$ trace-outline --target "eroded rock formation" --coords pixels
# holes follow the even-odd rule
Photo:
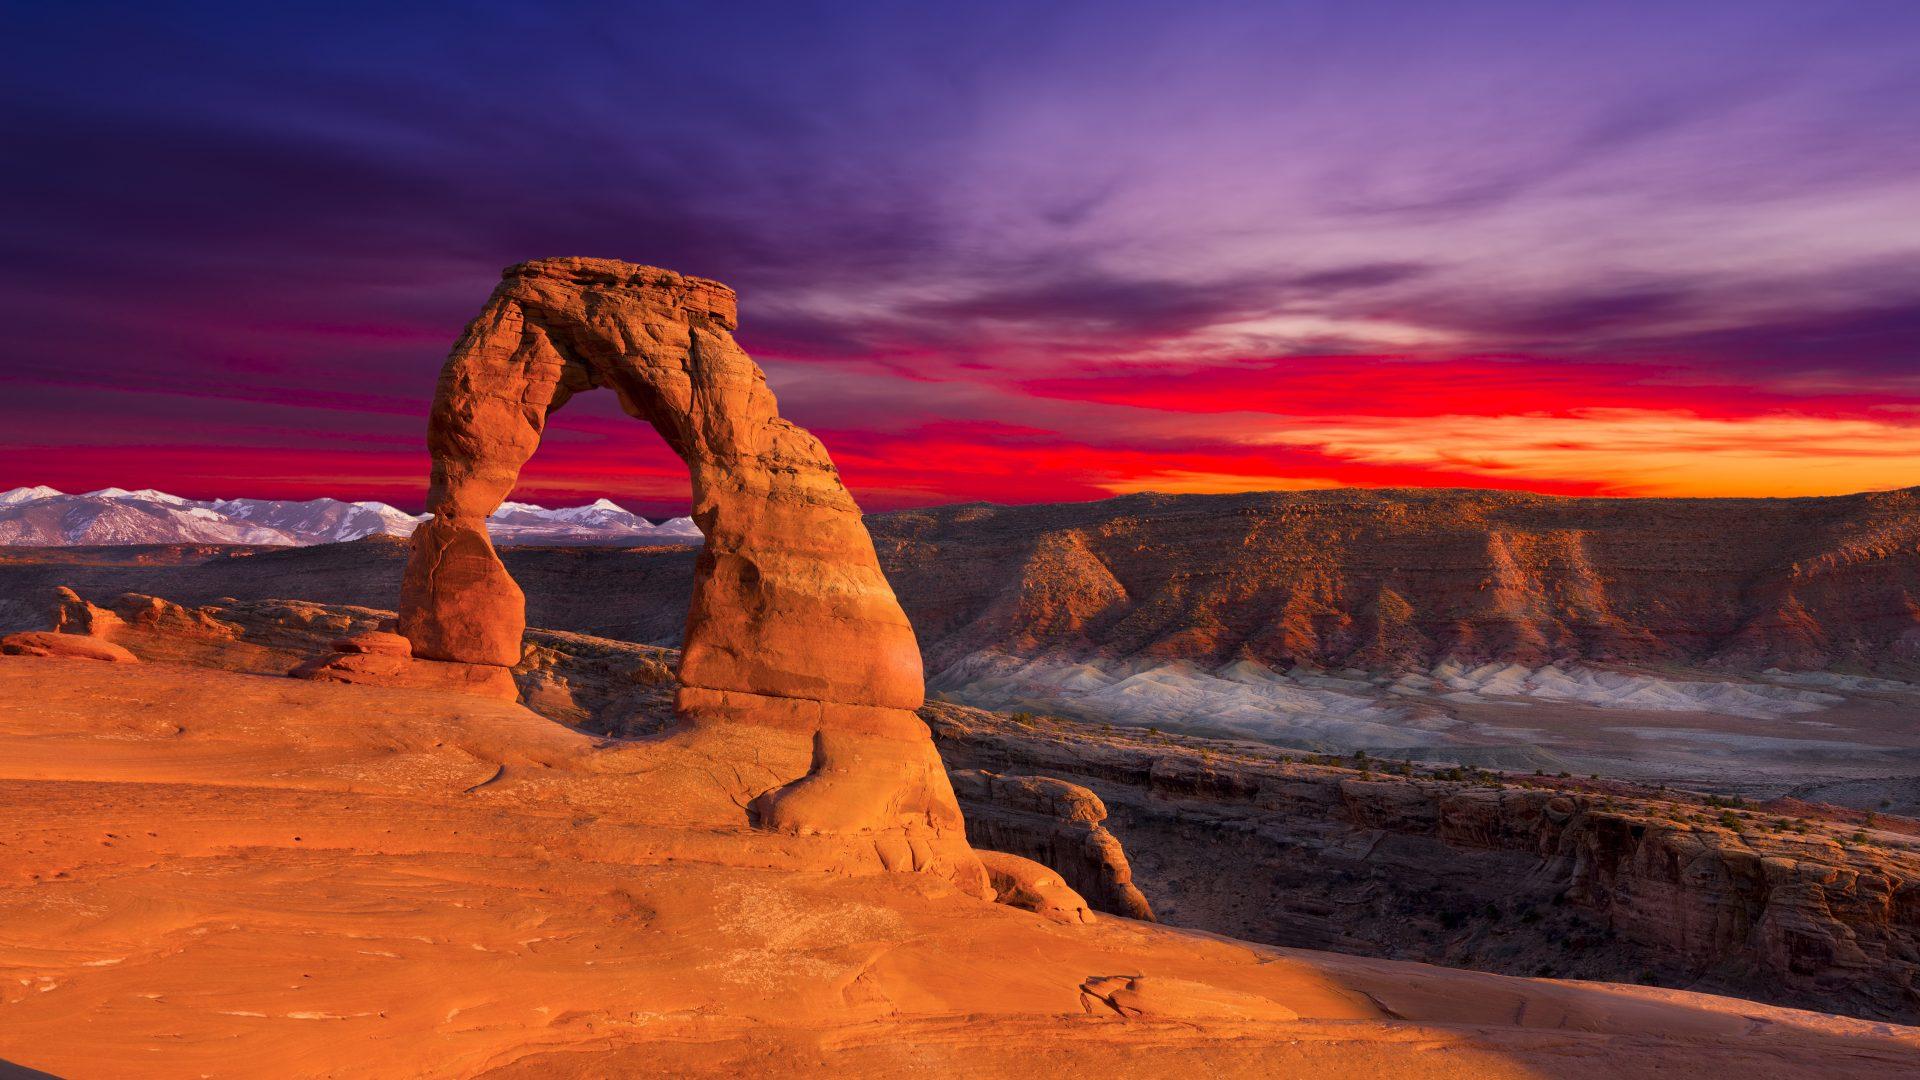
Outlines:
[[[1144,921],[1155,920],[1150,904],[1134,884],[1131,867],[1121,843],[1103,825],[1108,812],[1098,796],[1086,787],[1045,776],[1011,776],[980,770],[954,770],[950,775],[957,794],[965,806],[968,835],[979,847],[1025,855],[1058,871],[1065,883],[1095,909]]]
[[[859,511],[818,439],[781,418],[761,370],[734,342],[735,296],[725,285],[605,259],[548,259],[514,266],[455,347],[441,374],[430,423],[432,519],[414,533],[398,624],[416,659],[504,670],[520,661],[525,600],[490,543],[484,521],[509,494],[552,412],[582,390],[611,387],[627,414],[649,422],[689,467],[695,519],[707,539],[694,571],[677,703],[684,733],[751,726],[805,756],[797,771],[778,756],[757,758],[777,775],[750,803],[758,824],[791,833],[895,834],[875,844],[883,863],[905,869],[937,865],[983,893],[985,878],[964,839],[962,819],[926,727],[912,712],[923,701],[923,678],[916,638],[880,568]]]

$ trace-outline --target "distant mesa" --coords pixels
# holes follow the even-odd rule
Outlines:
[[[235,499],[191,500],[153,489],[127,490],[115,486],[72,496],[45,485],[0,492],[0,546],[63,546],[165,544],[309,545],[352,541],[378,535],[408,537],[427,515],[412,515],[378,501]],[[585,506],[551,509],[531,503],[506,502],[487,523],[491,536],[502,544],[643,546],[697,543],[701,535],[689,516],[653,522],[603,498]]]

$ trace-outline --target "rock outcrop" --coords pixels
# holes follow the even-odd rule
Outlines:
[[[1092,922],[1094,917],[1086,900],[1064,882],[1063,878],[1050,867],[1035,860],[1000,851],[982,850],[980,855],[999,902],[1038,914],[1052,921],[1067,924]]]
[[[117,663],[136,663],[138,658],[125,648],[101,639],[79,635],[50,632],[35,632],[29,631],[0,637],[0,654],[49,658],[90,660]]]
[[[1315,759],[1245,744],[999,715],[936,702],[921,711],[934,724],[973,843],[1024,858],[998,861],[1001,900],[1070,923],[1083,907],[1143,919],[1155,908],[1169,923],[1280,944],[1525,974],[1658,983],[1893,1019],[1920,1017],[1913,995],[1920,947],[1920,854],[1898,818],[1783,802],[1760,813],[1710,806],[1702,797],[1622,783],[1429,768],[1401,777],[1399,762]],[[371,663],[401,654],[390,611],[289,601],[224,601],[191,608],[129,593],[88,614],[141,659],[279,676],[324,653]],[[529,707],[591,735],[646,736],[670,727],[674,692],[672,651],[533,629],[512,675]],[[732,813],[767,782],[746,769],[715,765],[738,783]],[[108,641],[69,633],[61,643]],[[86,603],[65,593],[65,610]]]
[[[1096,794],[1084,787],[1049,777],[1003,775],[981,770],[954,770],[950,775],[966,815],[968,836],[977,847],[1025,856],[1054,869],[1093,909],[1150,922],[1154,918],[1150,904],[1134,884],[1130,865],[1121,843],[1103,825],[1108,812]]]
[[[984,893],[985,877],[964,838],[962,819],[925,725],[913,714],[924,698],[916,638],[881,570],[859,512],[818,439],[781,418],[763,374],[730,336],[737,323],[734,293],[722,284],[605,259],[548,259],[514,266],[455,347],[441,374],[428,429],[433,471],[427,508],[435,515],[415,532],[401,596],[398,631],[410,640],[414,659],[505,671],[521,660],[525,600],[490,543],[485,521],[511,491],[553,411],[581,391],[608,386],[629,415],[648,422],[686,463],[692,480],[693,517],[706,539],[695,566],[679,675],[681,734],[695,738],[702,729],[752,727],[787,750],[785,758],[759,758],[774,774],[750,803],[758,825],[786,833],[876,834],[875,849],[889,867],[938,870]]]

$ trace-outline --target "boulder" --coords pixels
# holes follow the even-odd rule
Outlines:
[[[997,902],[1036,913],[1052,921],[1069,924],[1093,922],[1094,916],[1084,899],[1061,879],[1060,875],[1041,863],[1017,855],[983,849],[978,851],[996,894]]]
[[[10,655],[92,660],[119,663],[138,663],[137,657],[126,649],[103,639],[82,634],[35,631],[12,634],[0,639],[0,654]]]

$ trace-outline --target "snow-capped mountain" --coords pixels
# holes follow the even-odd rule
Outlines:
[[[674,544],[699,542],[702,536],[690,517],[675,518],[656,525],[604,497],[585,506],[552,510],[532,503],[504,502],[489,521],[489,532],[497,543],[537,544]]]
[[[303,501],[242,499],[218,500],[208,503],[207,507],[235,519],[288,532],[306,539],[305,543],[344,542],[378,534],[401,536],[409,535],[420,520],[387,504],[376,502],[346,502],[325,498]]]
[[[302,542],[285,531],[238,521],[216,511],[164,493],[135,493],[112,488],[81,495],[67,495],[50,488],[18,488],[0,495],[0,545],[68,546],[185,543],[236,544],[292,544]]]
[[[0,494],[0,506],[12,505],[62,495],[59,490],[46,486],[17,488]]]
[[[132,500],[178,506],[194,505],[192,501],[150,488],[131,491],[115,487],[109,487],[90,492],[84,493],[84,497],[112,499]],[[61,494],[49,488],[42,488],[32,490],[51,491],[55,494]]]
[[[406,536],[424,519],[378,501],[229,499],[191,500],[152,489],[130,490],[112,487],[72,496],[50,487],[36,485],[0,493],[0,545],[65,546],[200,543],[219,544],[304,545],[352,541],[375,535]],[[676,518],[657,525],[603,498],[585,506],[551,509],[528,503],[506,502],[488,523],[491,535],[501,544],[636,545],[699,543],[701,535],[689,517]]]

